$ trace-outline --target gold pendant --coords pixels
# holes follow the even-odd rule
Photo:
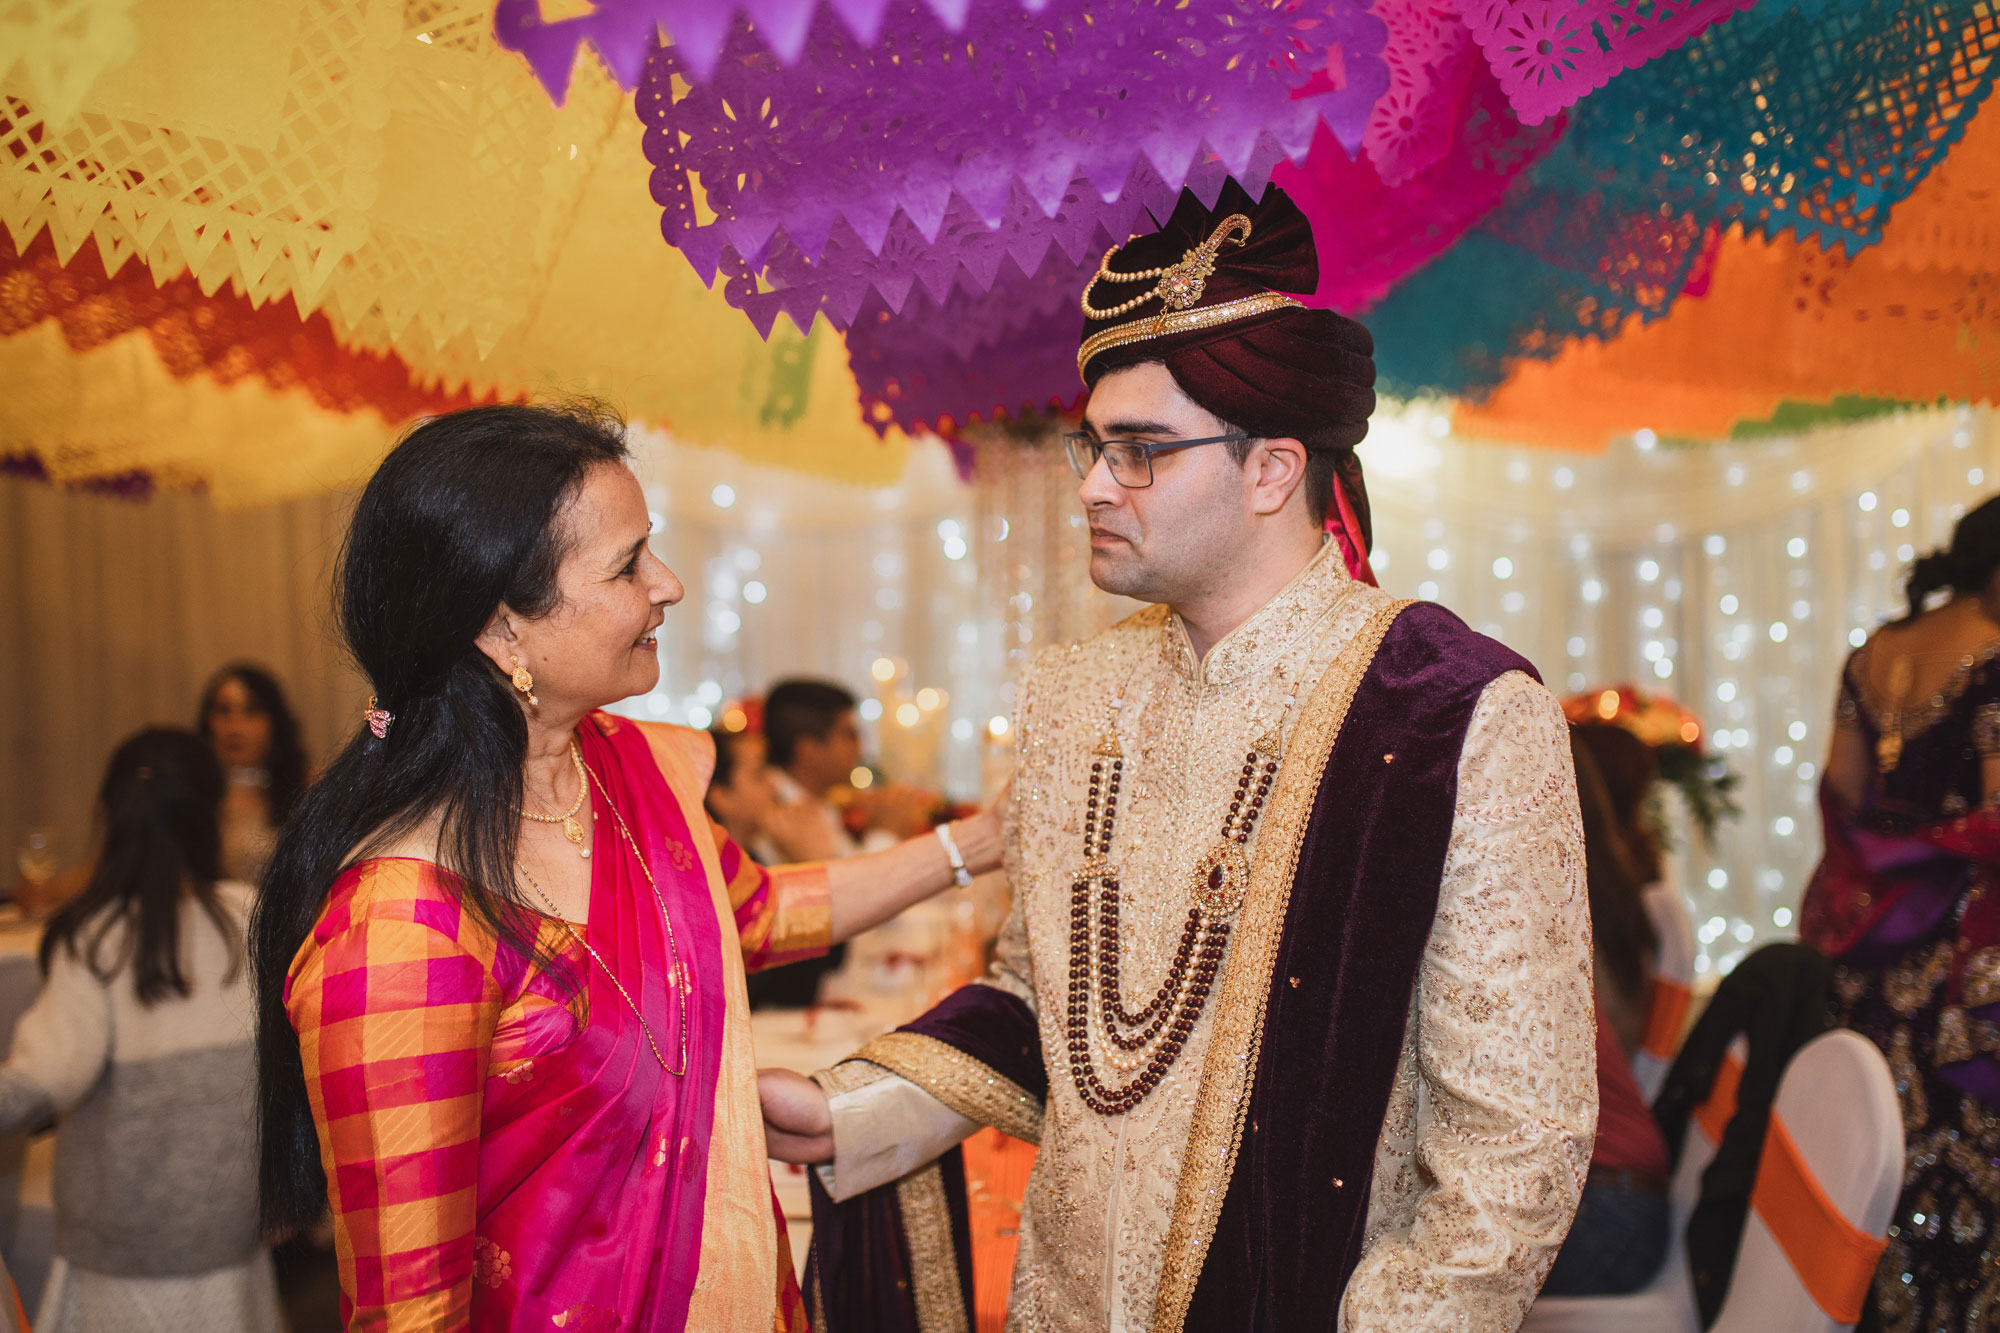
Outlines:
[[[1227,920],[1239,909],[1247,892],[1249,867],[1246,853],[1240,844],[1229,838],[1222,838],[1197,863],[1194,872],[1193,885],[1195,900],[1210,921]]]
[[[1899,724],[1897,731],[1885,731],[1879,738],[1877,744],[1878,769],[1885,774],[1894,771],[1899,763],[1903,742]]]
[[[578,848],[580,855],[583,859],[589,859],[591,852],[584,844],[584,834],[581,824],[572,816],[565,816],[562,820],[563,831],[567,839]]]

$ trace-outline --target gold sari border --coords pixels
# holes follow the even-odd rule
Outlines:
[[[826,953],[832,946],[830,882],[825,862],[812,862],[775,867],[768,871],[770,897],[775,909],[767,946],[769,953],[784,960]]]
[[[903,1234],[909,1254],[912,1292],[919,1333],[970,1333],[952,1233],[951,1215],[939,1166],[934,1162],[902,1178],[896,1185]]]
[[[1324,773],[1354,698],[1392,624],[1413,602],[1398,600],[1375,614],[1338,656],[1304,705],[1287,753],[1307,762],[1283,764],[1266,816],[1264,830],[1227,961],[1165,1246],[1152,1323],[1153,1333],[1181,1333],[1229,1185],[1240,1146],[1262,1040],[1268,996],[1300,852]]]
[[[1044,1105],[1020,1086],[983,1063],[943,1041],[917,1033],[892,1032],[869,1041],[851,1058],[874,1063],[912,1082],[956,1112],[1029,1143],[1039,1145]]]

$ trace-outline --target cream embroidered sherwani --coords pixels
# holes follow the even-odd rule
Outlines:
[[[1177,1330],[1194,1273],[1169,1257],[1169,1237],[1212,1228],[1229,1169],[1211,1153],[1189,1153],[1205,1090],[1240,1088],[1256,1044],[1219,984],[1169,1074],[1132,1112],[1107,1118],[1082,1104],[1064,1058],[1071,880],[1081,860],[1084,794],[1093,751],[1113,725],[1126,758],[1125,793],[1110,858],[1122,867],[1121,951],[1127,1004],[1142,1004],[1162,981],[1187,914],[1194,864],[1216,841],[1246,752],[1275,726],[1289,742],[1305,698],[1392,603],[1388,595],[1350,580],[1331,544],[1286,588],[1197,662],[1178,618],[1154,606],[1089,641],[1043,653],[1026,675],[1019,698],[1014,811],[1006,864],[1016,898],[989,979],[1035,1010],[1050,1078],[1037,1162],[1027,1192],[1007,1329]],[[1527,674],[1508,672],[1480,694],[1458,765],[1457,798],[1436,915],[1424,950],[1375,1163],[1363,1251],[1340,1306],[1345,1330],[1514,1329],[1534,1297],[1576,1210],[1595,1127],[1594,1015],[1583,856],[1565,719],[1555,699]],[[820,1076],[831,1092],[836,1158],[821,1176],[836,1201],[905,1176],[978,1127],[907,1079],[861,1059]],[[1229,955],[1259,945],[1247,906]],[[1254,868],[1271,820],[1263,820],[1247,848]]]

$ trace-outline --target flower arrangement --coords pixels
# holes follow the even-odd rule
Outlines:
[[[1679,790],[1704,845],[1712,846],[1718,825],[1742,812],[1732,793],[1741,779],[1720,758],[1709,755],[1704,747],[1705,730],[1699,718],[1678,701],[1666,695],[1641,691],[1635,686],[1626,684],[1576,693],[1563,700],[1565,714],[1572,725],[1607,724],[1622,727],[1646,744],[1655,756],[1660,781]],[[1654,823],[1664,836],[1666,823],[1656,817]]]

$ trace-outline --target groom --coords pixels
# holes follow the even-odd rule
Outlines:
[[[1079,368],[1092,393],[1081,431],[1070,437],[1098,587],[1156,603],[1095,638],[1042,653],[1021,681],[1008,868],[1015,899],[990,975],[812,1080],[767,1070],[761,1081],[773,1155],[818,1164],[810,1306],[819,1330],[970,1328],[962,1138],[987,1124],[1041,1145],[1025,1197],[1008,1330],[1512,1330],[1530,1305],[1575,1213],[1596,1120],[1591,960],[1580,832],[1564,716],[1525,662],[1435,606],[1397,601],[1370,585],[1366,498],[1354,452],[1374,403],[1372,343],[1360,325],[1287,296],[1315,290],[1318,269],[1307,220],[1275,187],[1256,202],[1232,182],[1211,210],[1186,193],[1164,228],[1112,251],[1086,290]]]

